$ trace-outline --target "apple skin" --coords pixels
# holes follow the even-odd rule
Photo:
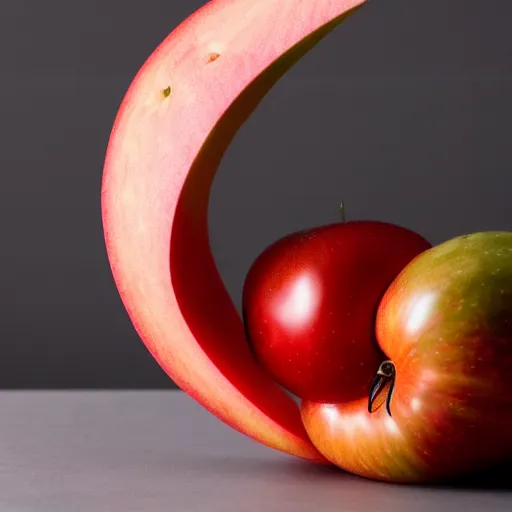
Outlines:
[[[325,461],[311,443],[305,431],[297,404],[268,375],[257,363],[248,347],[242,322],[218,272],[211,250],[207,215],[211,185],[222,157],[237,132],[268,92],[289,69],[329,33],[364,4],[366,0],[211,0],[176,27],[152,53],[134,78],[119,108],[108,145],[103,174],[101,205],[106,247],[116,286],[133,325],[153,357],[175,383],[209,411],[234,429],[269,447],[310,460]]]
[[[367,396],[370,384],[383,357],[376,342],[374,329],[377,307],[386,289],[407,264],[416,256],[432,246],[429,242],[413,231],[390,223],[375,221],[354,221],[328,225],[292,234],[272,244],[254,262],[246,277],[243,293],[243,313],[247,334],[256,357],[278,383],[302,399],[331,402],[346,401]]]
[[[309,435],[316,447],[333,463],[349,471],[369,478],[395,482],[425,482],[451,479],[510,460],[512,456],[512,396],[510,388],[512,369],[512,232],[485,232],[458,237],[430,249],[413,260],[387,289],[377,312],[376,333],[381,349],[396,366],[396,378],[390,416],[381,404],[372,414],[368,413],[366,400],[327,404],[309,401],[302,402],[302,417]]]

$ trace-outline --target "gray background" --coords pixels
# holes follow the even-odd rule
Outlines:
[[[252,260],[268,243],[291,231],[337,220],[337,203],[346,200],[349,218],[378,218],[414,228],[436,243],[461,233],[487,229],[510,229],[512,220],[510,143],[512,47],[509,34],[512,4],[501,0],[374,0],[328,37],[274,88],[239,134],[222,163],[214,188],[211,209],[212,242],[218,265],[232,296],[238,305],[244,276]],[[140,65],[168,32],[204,2],[197,0],[0,0],[0,388],[87,387],[168,387],[173,385],[148,354],[131,325],[114,287],[105,251],[100,216],[100,188],[103,160],[110,129],[121,98]]]

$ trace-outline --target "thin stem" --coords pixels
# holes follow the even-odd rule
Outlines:
[[[341,202],[339,206],[339,209],[341,217],[341,222],[345,222],[346,221],[346,217],[345,208],[344,202]]]

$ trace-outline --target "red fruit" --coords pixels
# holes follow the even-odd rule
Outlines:
[[[390,404],[391,416],[384,406],[389,387],[380,392],[369,414],[368,398],[344,403],[326,404],[307,402],[303,404],[303,419],[312,441],[327,458],[342,468],[366,477],[396,482],[425,482],[456,477],[512,460],[512,396],[510,390],[512,364],[512,232],[486,232],[458,237],[426,251],[411,262],[388,288],[379,306],[376,327],[379,344],[395,369],[394,388]]]
[[[359,221],[326,226],[290,235],[273,244],[259,256],[249,271],[244,287],[243,309],[247,332],[253,349],[258,360],[282,386],[301,398],[318,401],[346,401],[367,396],[370,384],[383,357],[376,342],[374,333],[376,309],[385,290],[405,266],[417,255],[431,247],[430,243],[413,231],[385,222]]]
[[[306,458],[323,460],[308,438],[295,403],[257,364],[246,343],[243,325],[218,274],[211,252],[208,234],[207,213],[210,188],[217,166],[234,135],[268,91],[289,68],[365,0],[211,0],[186,20],[163,41],[140,70],[124,98],[114,125],[106,157],[102,195],[102,213],[108,253],[116,284],[134,325],[151,353],[175,383],[230,426],[269,446]]]

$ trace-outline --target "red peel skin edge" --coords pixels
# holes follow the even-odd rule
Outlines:
[[[156,49],[135,77],[121,104],[110,138],[105,162],[102,189],[102,216],[108,254],[115,282],[132,322],[151,354],[177,385],[228,425],[267,446],[306,459],[325,462],[305,431],[297,405],[256,362],[247,343],[242,322],[220,278],[212,256],[208,234],[207,213],[210,187],[221,158],[235,134],[268,91],[290,67],[365,1],[357,0],[211,0],[182,23]]]

